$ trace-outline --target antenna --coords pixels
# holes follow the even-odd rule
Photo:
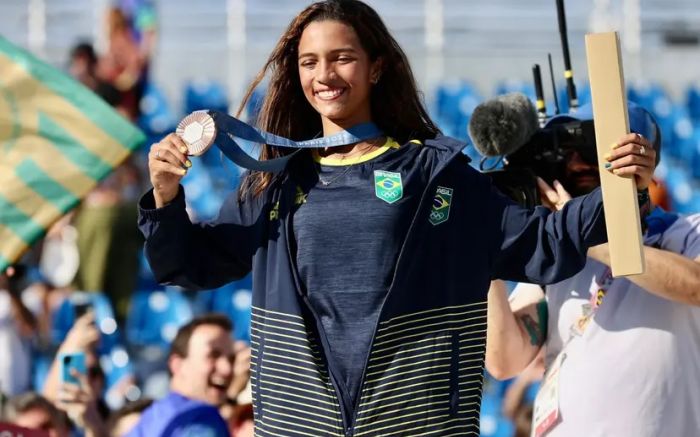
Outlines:
[[[535,89],[536,99],[536,105],[539,123],[540,127],[544,127],[547,117],[546,108],[543,91],[542,80],[540,68],[539,64],[534,64],[532,68]]]
[[[552,58],[551,53],[548,53],[548,59],[550,74],[551,82],[553,93],[555,108],[555,115],[561,114],[558,98],[557,90],[554,77]]]
[[[575,86],[573,78],[573,72],[571,64],[568,41],[566,19],[564,5],[564,0],[556,0],[558,18],[559,30],[563,54],[565,70],[564,76],[566,80],[568,100],[569,104],[569,112],[575,112],[579,105]]]

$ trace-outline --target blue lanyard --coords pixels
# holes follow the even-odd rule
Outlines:
[[[302,141],[295,141],[257,129],[229,115],[219,111],[206,111],[213,119],[217,129],[215,144],[227,158],[240,166],[251,170],[276,173],[284,170],[289,160],[302,149],[309,148],[318,148],[348,145],[383,136],[383,132],[373,123],[365,123],[357,125],[334,135]],[[235,138],[261,144],[298,149],[291,154],[278,158],[262,161],[257,160],[249,155],[236,143]]]

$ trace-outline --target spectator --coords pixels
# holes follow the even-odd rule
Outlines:
[[[171,375],[170,393],[164,398],[155,402],[144,411],[136,427],[126,435],[130,437],[146,437],[182,435],[230,436],[229,431],[217,408],[227,400],[227,391],[232,381],[234,360],[233,343],[231,338],[232,324],[226,316],[215,314],[208,314],[196,318],[181,327],[172,343],[168,360],[168,364]]]
[[[87,373],[83,375],[74,375],[80,383],[76,385],[61,382],[60,365],[57,359],[53,361],[46,380],[43,392],[46,397],[56,403],[59,408],[66,412],[75,426],[84,430],[87,437],[101,436],[106,432],[104,424],[109,413],[107,406],[101,396],[104,391],[105,378],[95,352],[95,347],[100,338],[100,334],[94,322],[94,314],[91,310],[76,320],[57,352],[57,357],[64,353],[70,353],[81,352],[85,354],[85,361]]]
[[[233,371],[233,377],[227,393],[227,402],[220,407],[220,412],[222,416],[227,423],[231,434],[237,437],[253,437],[253,412],[251,394],[250,367],[251,350],[247,343],[243,341],[236,341],[234,345],[235,355],[236,356]]]
[[[29,429],[42,430],[48,432],[50,437],[69,437],[69,427],[65,414],[55,407],[50,401],[38,394],[33,392],[29,392],[10,398],[5,408],[4,416],[6,420],[15,425]]]
[[[128,299],[135,287],[138,268],[138,256],[142,240],[133,224],[136,219],[136,198],[140,188],[141,175],[131,156],[88,194],[76,212],[73,222],[78,232],[77,243],[80,259],[84,261],[79,265],[74,284],[79,290],[104,292],[111,300],[117,319],[122,322],[128,309]],[[91,44],[81,43],[71,50],[70,72],[75,78],[101,96],[106,102],[120,110],[122,97],[117,89],[97,75],[97,58]],[[128,112],[121,111],[128,117]]]
[[[98,59],[96,54],[92,45],[88,43],[79,43],[71,49],[70,56],[69,71],[72,76],[105,100],[111,106],[118,107],[120,100],[120,95],[118,90],[110,84],[97,76],[97,67]]]
[[[36,321],[33,315],[24,305],[20,297],[20,292],[18,284],[20,273],[15,276],[15,267],[10,267],[8,274],[0,274],[0,356],[4,357],[0,362],[0,392],[10,396],[18,394],[29,389],[31,364],[30,341],[35,331]]]
[[[108,423],[108,428],[110,437],[124,437],[134,428],[139,421],[143,412],[150,407],[153,402],[152,399],[143,398],[129,403],[113,413],[110,417]]]
[[[148,59],[152,48],[152,39],[148,39],[147,49],[142,49],[135,38],[128,18],[122,10],[116,7],[111,7],[108,12],[106,25],[108,45],[106,53],[99,59],[97,72],[99,77],[111,84],[120,92],[121,97],[117,108],[132,120],[137,120],[139,113],[139,105],[147,70]]]

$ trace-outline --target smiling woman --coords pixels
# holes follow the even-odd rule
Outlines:
[[[281,173],[248,173],[238,193],[227,199],[216,222],[200,225],[189,222],[179,181],[185,175],[182,139],[172,134],[153,147],[149,159],[154,190],[142,198],[140,223],[152,269],[159,281],[196,289],[217,287],[252,272],[253,276],[252,352],[251,365],[256,432],[263,436],[478,435],[488,286],[492,277],[551,284],[572,275],[584,265],[587,248],[606,240],[600,191],[570,201],[564,211],[523,210],[493,189],[488,178],[470,167],[461,142],[442,136],[427,114],[405,55],[373,8],[358,0],[330,0],[311,4],[292,21],[248,91],[244,103],[269,73],[269,87],[257,121],[259,129],[297,141],[336,134],[369,123],[382,132],[375,137],[349,145],[296,153]],[[260,159],[267,160],[290,152],[263,144]]]

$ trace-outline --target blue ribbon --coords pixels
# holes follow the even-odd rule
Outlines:
[[[302,149],[332,147],[354,144],[366,140],[383,136],[383,132],[373,123],[362,123],[334,135],[302,141],[294,141],[253,127],[225,113],[211,110],[207,112],[213,119],[217,129],[215,143],[225,156],[236,164],[240,166],[251,170],[276,173],[284,170],[289,160]],[[296,151],[282,157],[263,161],[258,160],[250,156],[236,143],[235,138],[261,144],[296,149]]]

